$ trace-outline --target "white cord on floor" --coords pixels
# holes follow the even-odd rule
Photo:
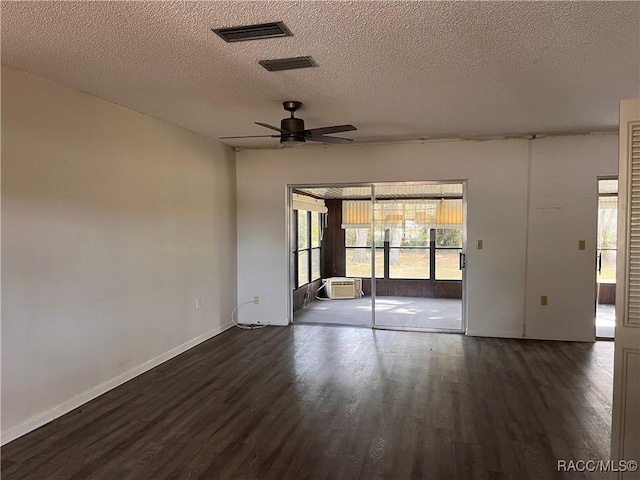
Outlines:
[[[270,325],[270,323],[258,324],[243,324],[239,323],[235,313],[238,313],[241,306],[254,303],[253,301],[248,301],[241,303],[233,309],[231,316],[232,323],[237,327],[241,329],[251,330],[256,329],[263,328]]]
[[[329,282],[325,278],[321,287],[319,287],[314,296],[318,300],[326,301],[330,301],[331,299],[329,298],[318,297],[318,292],[327,286]]]

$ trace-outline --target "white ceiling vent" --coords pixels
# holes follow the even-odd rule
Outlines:
[[[214,29],[211,30],[227,42],[234,42],[254,40],[281,37],[285,37],[293,35],[283,22],[274,22],[268,23],[233,27]]]
[[[295,69],[312,67],[316,67],[319,65],[309,56],[304,56],[302,57],[287,58],[268,60],[263,60],[259,61],[259,64],[269,71],[278,71]]]

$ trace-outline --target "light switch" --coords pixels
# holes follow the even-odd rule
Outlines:
[[[483,249],[483,240],[477,240],[477,248],[478,250]]]
[[[540,304],[544,306],[548,305],[548,298],[545,294],[544,296],[541,296],[541,300]]]
[[[579,240],[578,250],[585,250],[586,248],[586,241],[584,240]]]

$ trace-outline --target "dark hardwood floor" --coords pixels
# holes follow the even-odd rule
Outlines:
[[[592,344],[475,338],[451,334],[436,334],[302,325],[288,328],[274,327],[256,331],[229,330],[33,432],[2,447],[2,480],[245,479],[501,479],[608,478],[601,474],[557,474],[557,460],[609,459],[613,342]]]

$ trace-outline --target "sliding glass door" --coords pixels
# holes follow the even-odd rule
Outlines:
[[[290,233],[290,259],[291,313],[293,321],[300,324],[331,325],[342,325],[371,328],[373,323],[371,287],[371,184],[365,185],[301,186],[291,188]],[[349,202],[355,200],[355,205]]]
[[[375,326],[381,328],[463,332],[464,248],[464,183],[425,183],[420,184],[405,184],[375,185],[372,210],[373,236],[372,249],[377,260],[374,267],[375,273],[374,302]]]
[[[463,312],[465,251],[465,182],[447,182],[393,183],[360,185],[302,186],[292,187],[291,234],[290,248],[291,263],[292,317],[296,323],[335,324],[392,329],[464,332]]]

